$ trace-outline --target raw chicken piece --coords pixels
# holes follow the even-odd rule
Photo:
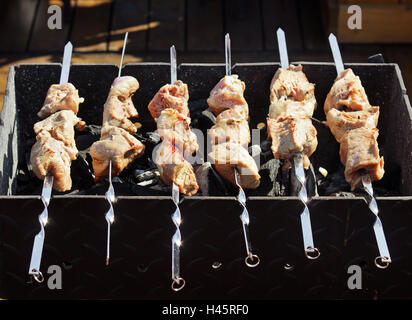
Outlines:
[[[271,82],[270,87],[270,102],[273,103],[285,97],[292,101],[305,101],[311,100],[315,106],[316,102],[314,99],[314,84],[310,83],[305,75],[302,70],[302,65],[295,66],[291,65],[287,68],[279,68],[275,74]]]
[[[92,163],[96,182],[108,177],[109,174],[108,169],[110,160],[112,160],[112,176],[116,176],[135,159],[143,154],[145,148],[143,144],[124,129],[105,124],[102,129],[100,141],[94,142],[90,149],[90,154],[93,160]]]
[[[139,88],[139,83],[134,77],[128,76],[123,76],[115,79],[111,87],[108,97],[104,106],[103,121],[103,126],[106,124],[113,126],[122,128],[134,134],[137,130],[133,123],[127,118],[135,118],[139,116],[133,104],[131,97]]]
[[[367,111],[370,107],[369,101],[364,89],[358,76],[356,76],[350,68],[346,69],[339,74],[326,98],[324,106],[324,111],[326,115],[332,109],[338,109],[338,110],[351,112],[352,111]]]
[[[335,138],[339,143],[345,134],[345,133],[350,130],[362,127],[370,128],[374,128],[377,126],[379,114],[379,107],[372,107],[367,111],[356,111],[350,112],[340,111],[336,109],[330,109],[327,115],[327,124]]]
[[[188,91],[187,85],[181,81],[177,80],[172,84],[167,84],[160,88],[151,101],[148,106],[150,112],[152,117],[156,120],[164,109],[170,108],[174,109],[186,117],[190,117],[188,105],[189,96]]]
[[[166,140],[161,143],[156,152],[156,156],[154,160],[159,170],[161,179],[168,185],[176,184],[179,188],[180,193],[190,196],[196,194],[199,188],[192,165],[184,159],[182,153]]]
[[[162,111],[157,121],[158,132],[160,136],[163,141],[169,141],[172,145],[176,147],[182,152],[184,157],[190,156],[197,152],[199,148],[197,141],[197,137],[190,129],[190,119],[177,111],[171,108],[167,108]]]
[[[243,81],[239,80],[237,75],[232,75],[230,76],[226,76],[220,80],[212,90],[208,99],[207,100],[208,105],[215,115],[219,114],[226,109],[230,109],[236,106],[243,106],[244,118],[248,120],[248,110],[247,103],[243,95],[245,88],[245,84]]]
[[[379,151],[377,142],[378,132],[378,128],[371,128],[361,127],[350,130],[345,134],[341,140],[340,153],[341,162],[345,165],[345,179],[351,186],[352,191],[361,186],[362,184],[361,179],[362,175],[369,174],[372,181],[379,180],[384,176],[384,161],[383,157],[379,157]]]
[[[63,192],[71,189],[72,185],[72,182],[70,174],[70,169],[71,161],[76,159],[77,154],[77,150],[75,146],[66,146],[63,141],[53,138],[48,130],[41,130],[36,137],[36,142],[31,149],[30,161],[33,171],[39,179],[43,180],[48,173],[54,176],[53,185],[53,189],[57,191]]]
[[[48,91],[42,109],[37,113],[38,117],[43,119],[58,111],[63,110],[70,110],[77,114],[79,108],[79,104],[84,102],[84,99],[79,97],[78,90],[70,83],[66,83],[64,84],[54,84],[50,87]]]
[[[260,176],[258,172],[259,171],[255,162],[246,149],[237,143],[228,142],[215,145],[212,147],[212,151],[208,155],[219,174],[236,186],[234,169],[238,170],[240,177],[239,185],[243,188],[250,189],[254,189],[258,187],[260,183]]]
[[[235,109],[227,109],[219,114],[216,119],[216,124],[212,126],[208,133],[211,140],[212,144],[217,144],[227,142],[232,142],[237,143],[247,148],[247,147],[250,142],[250,135],[248,121]]]
[[[272,146],[271,148],[275,158],[286,160],[284,169],[288,169],[291,167],[290,160],[296,155],[300,153],[303,155],[303,160],[304,168],[308,170],[310,163],[308,157],[311,156],[317,147],[317,132],[309,118],[278,117],[276,120],[268,118],[267,121],[269,138],[272,139]]]

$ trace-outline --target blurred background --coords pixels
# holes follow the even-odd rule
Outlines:
[[[178,54],[178,63],[191,62],[224,62],[224,34],[230,32],[232,47],[232,62],[279,62],[275,31],[280,26],[286,32],[290,61],[333,61],[327,40],[328,33],[333,32],[337,35],[345,62],[366,62],[369,56],[382,52],[385,62],[399,63],[407,88],[412,88],[412,0],[196,0],[0,0],[0,108],[3,102],[9,66],[20,63],[61,62],[64,44],[70,40],[74,46],[73,63],[119,63],[124,32],[130,32],[124,63],[148,61],[169,62],[169,47],[174,44]],[[47,12],[50,5],[56,5],[62,8],[62,29],[49,30],[48,21],[52,14]],[[355,4],[362,9],[362,25],[360,30],[353,30],[348,27],[348,19],[352,16],[348,11],[348,7]]]

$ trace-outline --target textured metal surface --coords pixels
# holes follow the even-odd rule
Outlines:
[[[118,219],[112,227],[112,263],[106,268],[102,262],[105,256],[105,221],[101,214],[109,206],[103,197],[67,199],[56,196],[50,204],[51,217],[42,262],[46,280],[43,284],[28,283],[27,273],[32,239],[37,231],[37,214],[42,208],[40,198],[30,198],[0,199],[0,250],[1,264],[0,296],[8,298],[101,298],[126,299],[223,299],[228,297],[236,299],[339,298],[388,298],[411,297],[412,266],[411,249],[412,200],[378,200],[393,260],[392,266],[385,270],[378,269],[372,264],[377,251],[372,226],[374,219],[363,199],[314,198],[310,203],[313,231],[322,255],[316,261],[308,261],[301,249],[303,245],[299,217],[302,204],[297,198],[270,199],[249,197],[248,207],[254,214],[251,218],[254,227],[251,231],[255,251],[261,258],[261,264],[255,269],[246,268],[243,261],[244,249],[243,236],[238,220],[242,209],[234,198],[200,198],[186,199],[181,203],[182,219],[182,248],[181,263],[187,284],[183,291],[175,293],[170,290],[170,239],[175,231],[168,213],[175,208],[170,198],[152,199],[120,198],[115,204]],[[353,291],[347,289],[347,267],[352,264],[359,264],[363,270],[363,290]],[[54,264],[61,265],[63,272],[63,290],[49,290],[47,286],[47,267]],[[67,214],[77,212],[79,218],[77,223]],[[220,262],[220,268],[212,268],[215,262]]]

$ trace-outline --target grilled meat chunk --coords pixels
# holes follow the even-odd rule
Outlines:
[[[102,129],[100,140],[93,143],[90,149],[90,154],[92,158],[92,163],[95,176],[95,181],[97,182],[109,176],[109,161],[112,160],[112,176],[117,176],[135,159],[143,154],[145,148],[142,143],[128,132],[122,128],[112,126],[105,124]]]
[[[337,109],[331,109],[327,114],[327,124],[335,138],[340,143],[342,138],[345,135],[347,131],[362,127],[370,128],[374,128],[377,126],[379,114],[379,107],[372,107],[367,111],[356,111],[350,112],[340,111]]]
[[[30,161],[33,171],[39,179],[43,180],[47,174],[52,174],[54,178],[53,188],[57,191],[63,192],[71,189],[72,185],[72,181],[70,175],[70,169],[71,161],[76,159],[78,152],[75,144],[74,135],[74,126],[78,124],[81,120],[71,110],[64,110],[56,113],[34,125],[34,130],[36,134],[36,142],[31,149]]]
[[[245,90],[245,84],[243,81],[239,80],[237,75],[232,75],[230,76],[226,76],[220,80],[212,90],[208,99],[207,100],[208,105],[215,115],[219,114],[223,111],[237,106],[241,107],[239,111],[243,113],[244,118],[247,120],[248,118],[248,106],[246,101],[243,95]]]
[[[48,91],[42,108],[37,114],[39,118],[43,119],[58,111],[63,110],[70,110],[77,114],[79,108],[79,104],[84,102],[84,99],[79,97],[78,90],[70,83],[66,83],[64,84],[54,84],[50,87]]]
[[[271,148],[274,155],[275,159],[282,159],[286,160],[286,165],[283,169],[287,169],[291,167],[290,161],[294,155],[303,154],[303,160],[304,168],[308,170],[310,163],[308,157],[311,156],[317,147],[317,133],[310,119],[306,118],[294,118],[289,116],[284,118],[280,117],[275,120],[269,118],[267,119],[268,129],[268,134],[272,141],[272,146]]]
[[[295,66],[291,65],[287,68],[279,68],[272,79],[270,86],[270,102],[273,103],[281,99],[287,98],[288,100],[295,101],[311,101],[316,107],[316,102],[314,99],[314,84],[310,83],[305,75],[302,70],[302,65]]]
[[[149,104],[148,109],[157,124],[158,131],[161,137],[162,141],[156,152],[156,157],[155,162],[159,170],[161,179],[168,185],[176,184],[179,188],[180,193],[190,196],[196,194],[199,188],[193,168],[191,164],[186,159],[198,150],[197,136],[190,130],[190,126],[191,120],[188,105],[188,101],[189,97],[187,85],[178,79],[172,84],[164,85],[155,95]]]
[[[197,152],[199,148],[197,141],[197,137],[190,129],[190,119],[177,111],[171,108],[167,108],[162,111],[157,121],[158,132],[162,140],[164,141],[168,140],[171,144],[178,148],[185,158]]]
[[[177,80],[172,84],[167,84],[160,88],[151,101],[148,106],[150,112],[152,117],[156,120],[164,109],[170,108],[174,109],[186,117],[190,117],[188,105],[189,96],[188,91],[187,85],[181,81]]]
[[[379,180],[384,176],[384,161],[383,157],[379,157],[379,151],[377,142],[378,132],[378,128],[359,127],[359,128],[348,130],[341,140],[340,153],[341,162],[345,165],[345,179],[351,186],[352,191],[361,186],[362,184],[361,179],[362,175],[369,174],[372,181]]]
[[[303,73],[301,65],[297,66],[290,65],[288,68],[280,68],[275,74],[271,82],[270,91],[270,99],[271,103],[267,120],[268,130],[268,138],[272,140],[272,146],[271,148],[275,158],[285,160],[283,170],[291,169],[291,164],[290,160],[297,154],[302,154],[304,167],[307,170],[310,164],[308,157],[317,149],[317,133],[310,119],[316,107],[316,100],[314,94],[314,85],[309,82],[305,74]]]
[[[236,109],[227,109],[219,114],[216,119],[216,124],[212,126],[208,133],[211,140],[212,144],[217,144],[227,142],[232,142],[237,143],[247,148],[247,147],[250,142],[250,134],[248,122]]]
[[[298,101],[291,100],[284,96],[279,99],[271,103],[269,107],[269,118],[273,119],[277,119],[279,117],[287,117],[289,116],[303,118],[308,118],[312,117],[314,111],[316,106],[316,101],[314,97],[308,100]]]
[[[103,126],[106,124],[124,129],[131,133],[135,133],[137,130],[133,123],[128,118],[138,118],[138,113],[133,104],[131,97],[139,88],[139,83],[134,77],[128,76],[123,76],[115,79],[111,87],[108,97],[104,106],[103,121]]]
[[[351,69],[344,69],[337,77],[325,101],[324,108],[326,115],[328,126],[335,138],[340,144],[340,158],[342,163],[345,167],[345,179],[350,185],[352,191],[362,185],[361,179],[362,175],[368,174],[372,181],[379,180],[384,176],[384,158],[379,156],[379,151],[377,142],[378,132],[377,126],[379,114],[379,107],[371,106],[367,96],[359,78],[355,75]]]
[[[76,116],[72,111],[68,110],[63,110],[53,114],[47,118],[34,124],[34,131],[36,135],[43,131],[49,132],[51,136],[55,139],[62,141],[66,146],[70,146],[76,148],[75,144],[74,135],[74,127],[82,123],[81,119]]]
[[[255,162],[246,149],[237,143],[228,142],[212,145],[212,151],[208,155],[219,174],[236,186],[235,175],[235,169],[238,170],[240,177],[239,183],[242,188],[251,189],[256,189],[260,183],[260,176],[258,172],[259,171]]]
[[[161,179],[168,185],[175,183],[179,188],[180,193],[190,196],[196,194],[199,188],[193,168],[189,162],[185,160],[181,152],[171,144],[169,140],[166,140],[161,143],[156,152],[156,156],[154,160],[159,170]]]
[[[337,109],[337,110],[350,112],[355,111],[366,111],[371,107],[367,96],[359,78],[353,72],[351,68],[344,70],[337,76],[331,89],[326,98],[324,105],[324,111],[326,115],[332,109]]]
[[[54,176],[53,185],[53,189],[57,191],[62,192],[70,190],[72,186],[72,180],[70,174],[70,169],[71,161],[76,159],[77,151],[72,148],[66,146],[64,142],[53,138],[48,131],[41,131],[36,138],[36,143],[33,145],[30,156],[30,162],[34,173],[39,179],[43,180],[48,173]]]
[[[130,134],[137,131],[136,126],[127,118],[139,116],[133,104],[131,97],[139,87],[139,83],[134,77],[128,76],[123,76],[115,79],[111,87],[108,97],[104,106],[103,121],[100,140],[93,143],[90,149],[90,153],[96,182],[108,177],[109,173],[109,162],[112,161],[112,176],[117,176],[135,159],[143,154],[145,148],[141,142]]]
[[[216,124],[209,131],[209,136],[211,140],[212,151],[208,154],[217,171],[226,179],[236,186],[235,175],[235,170],[238,170],[240,177],[239,185],[243,188],[256,189],[260,183],[260,176],[255,162],[248,152],[247,147],[250,142],[250,134],[248,122],[249,112],[248,105],[243,95],[245,90],[245,83],[238,79],[236,74],[231,76],[226,76],[220,80],[210,93],[207,103],[216,116]]]

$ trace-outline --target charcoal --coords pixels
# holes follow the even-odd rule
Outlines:
[[[146,134],[147,138],[146,140],[143,136],[142,141],[144,144],[145,142],[149,142],[155,145],[158,145],[156,144],[160,143],[161,139],[159,134],[155,132],[147,132]]]
[[[23,170],[19,169],[17,172],[17,178],[20,184],[21,183],[27,183],[30,179],[30,178]]]
[[[218,173],[210,162],[205,162],[197,168],[195,173],[200,190],[202,195],[213,196],[233,196],[237,194],[237,190],[231,183],[227,181],[222,177]]]
[[[134,173],[134,177],[136,182],[140,182],[150,180],[155,178],[160,176],[158,175],[160,175],[158,170],[153,170],[145,171],[140,169],[136,169],[133,173]]]
[[[259,173],[261,177],[260,185],[257,189],[253,190],[246,190],[246,194],[249,196],[287,196],[288,188],[288,179],[282,176],[288,176],[288,173],[281,170],[283,164],[281,160],[274,159],[272,155],[272,158],[262,164],[261,165]]]
[[[317,183],[318,185],[319,194],[322,195],[327,196],[344,192],[350,192],[350,186],[346,181],[344,177],[344,168],[342,164],[337,171],[329,174],[328,174],[326,178],[320,175]]]

